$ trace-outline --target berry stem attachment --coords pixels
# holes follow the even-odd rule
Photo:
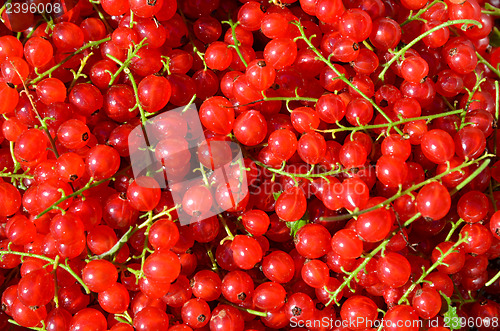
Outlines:
[[[98,260],[106,258],[110,256],[112,256],[120,250],[123,246],[138,229],[139,228],[130,227],[126,232],[110,250],[99,255],[96,255],[89,258],[89,260]]]
[[[33,179],[34,177],[33,175],[29,175],[24,173],[22,174],[17,174],[9,172],[5,172],[6,168],[2,171],[0,171],[0,177],[5,177],[17,180],[28,179]]]
[[[485,14],[496,16],[500,16],[500,8],[495,7],[488,3],[485,3],[484,7],[485,9],[481,11],[484,15]]]
[[[289,177],[293,179],[298,178],[305,178],[312,182],[316,178],[322,178],[327,180],[326,176],[333,176],[343,172],[347,172],[349,170],[344,169],[337,163],[338,168],[332,170],[327,172],[317,174],[311,173],[299,174],[291,173],[284,171],[284,167],[277,169],[270,167],[257,160],[253,160],[256,164],[263,168],[267,169],[267,170],[276,174]]]
[[[451,238],[456,229],[458,228],[460,224],[464,223],[464,221],[461,217],[458,221],[454,222],[452,222],[452,227],[449,232],[445,240],[445,241],[449,241]]]
[[[425,120],[428,122],[432,120],[437,118],[444,117],[455,114],[460,114],[465,111],[461,109],[459,110],[453,110],[448,112],[418,117],[402,119],[401,120],[390,123],[377,124],[361,126],[357,127],[350,127],[342,126],[338,128],[326,130],[322,130],[316,129],[315,131],[323,133],[327,133],[331,132],[333,135],[337,132],[346,131],[352,131],[367,130],[379,128],[386,128],[384,127],[390,128],[402,124],[414,121],[421,120]]]
[[[388,122],[392,124],[393,122],[391,118],[370,98],[356,87],[345,75],[340,73],[334,65],[326,58],[323,55],[312,43],[310,39],[306,35],[303,26],[298,22],[293,22],[291,23],[297,26],[301,35],[296,39],[301,39],[305,41],[309,48],[316,54],[317,58],[325,63],[338,77],[338,78],[354,90],[360,95],[368,101]],[[403,133],[399,128],[395,127],[395,129],[398,133],[402,135]]]
[[[44,325],[44,321],[43,320],[41,321],[42,327],[32,327],[28,328],[28,329],[36,331],[47,331]],[[22,326],[15,321],[11,319],[8,319],[8,321],[9,323],[20,327],[20,328],[24,328]]]
[[[100,185],[108,181],[114,180],[114,177],[109,178],[94,182],[94,180],[92,177],[89,181],[83,188],[68,195],[64,195],[56,202],[54,204],[43,211],[35,217],[37,219],[44,215],[50,211],[57,208],[58,205],[66,200],[76,196],[80,195],[84,192],[89,189]]]
[[[241,307],[237,305],[226,300],[221,300],[223,303],[238,309],[239,310],[244,311],[250,314],[258,316],[265,317],[267,316],[267,313],[265,312],[258,311]]]
[[[324,306],[329,306],[334,300],[337,305],[340,305],[336,298],[347,285],[350,289],[350,283],[354,278],[355,280],[358,273],[365,268],[369,261],[380,252],[382,253],[385,251],[386,247],[394,235],[396,235],[398,230],[391,234],[388,238],[383,241],[375,248],[371,251],[369,255],[365,257],[363,262],[353,271],[348,273],[348,277],[344,279],[343,283],[333,292],[330,293],[330,301]],[[407,227],[421,216],[421,214],[417,213],[404,224],[404,227]]]
[[[465,162],[458,166],[426,180],[420,183],[416,184],[405,190],[399,192],[391,197],[380,203],[370,208],[355,212],[347,214],[331,217],[322,217],[321,220],[326,221],[339,221],[348,219],[359,216],[359,215],[376,210],[376,209],[381,208],[389,204],[393,201],[400,197],[410,193],[434,181],[437,181],[443,177],[455,171],[457,171],[472,164],[477,163],[482,160],[493,156],[495,156],[491,154],[485,154],[477,159]],[[450,193],[451,195],[457,192],[476,177],[481,172],[487,167],[491,160],[492,159],[488,159],[483,162],[484,163],[465,180]]]
[[[58,255],[57,255],[54,262],[53,267],[52,273],[54,278],[54,287],[55,291],[54,292],[54,296],[53,301],[56,308],[60,307],[59,306],[58,286],[57,279],[57,269],[59,265],[60,256]]]
[[[283,101],[287,102],[294,101],[300,101],[316,103],[319,100],[315,98],[305,97],[296,96],[294,97],[265,97],[262,99],[257,100],[252,102],[231,107],[231,108],[248,106],[250,105],[257,104],[262,102],[271,101]]]
[[[87,43],[69,55],[60,62],[56,64],[56,65],[44,72],[39,74],[38,77],[35,78],[30,81],[28,81],[27,85],[30,86],[35,84],[40,81],[46,76],[51,74],[76,55],[81,53],[87,49],[95,47],[110,40],[111,40],[111,36],[110,36],[103,39]]]
[[[486,66],[500,78],[500,70],[499,68],[495,68],[480,54],[476,51],[476,55],[478,58],[478,62],[481,63],[485,64]]]
[[[83,75],[82,72],[89,59],[93,54],[93,52],[91,52],[83,58],[80,62],[81,62],[80,66],[77,72],[76,72],[73,70],[71,70],[74,76],[73,80],[70,85],[68,89],[69,90],[71,90],[74,86],[80,77],[84,78],[88,78],[87,77],[84,73]]]
[[[220,271],[213,253],[212,249],[213,248],[208,246],[206,247],[207,255],[210,259],[212,266],[211,268],[212,270],[213,271],[220,275]]]
[[[412,12],[409,17],[402,23],[399,25],[402,27],[407,24],[413,21],[418,20],[426,22],[427,21],[421,18],[420,17],[420,16],[433,6],[438,3],[443,3],[445,6],[446,9],[447,7],[446,3],[440,0],[435,0],[427,6],[423,8],[422,8],[415,14],[413,16]]]
[[[141,42],[128,49],[128,54],[126,60],[122,62],[116,58],[108,54],[107,55],[108,59],[109,58],[117,64],[119,65],[119,69],[113,74],[109,83],[110,87],[118,77],[122,71],[123,71],[128,68],[131,62],[141,48],[147,45],[145,43],[147,39],[145,37]]]
[[[197,55],[201,60],[202,61],[204,66],[204,70],[207,70],[208,68],[204,57],[204,53],[200,52],[196,46],[192,35],[192,31],[190,29],[188,32],[189,41],[193,49],[193,53]],[[179,8],[178,10],[181,17],[187,27],[188,25],[188,23],[183,11]]]
[[[221,244],[226,240],[233,240],[234,238],[234,236],[228,226],[226,220],[223,216],[219,214],[218,216],[227,234],[227,237],[221,240]]]
[[[92,6],[105,26],[108,33],[112,33],[113,31],[113,29],[109,24],[107,20],[102,12],[96,3],[92,2]]]
[[[480,27],[483,25],[479,22],[474,20],[463,19],[461,20],[454,20],[443,23],[423,33],[417,37],[397,52],[393,54],[393,57],[385,65],[384,63],[384,68],[381,72],[378,77],[380,80],[384,81],[385,74],[391,65],[395,62],[399,60],[402,55],[403,57],[407,50],[408,50],[418,42],[427,36],[434,32],[446,27],[458,24],[472,24]]]
[[[80,277],[69,267],[67,258],[64,264],[57,263],[60,262],[57,259],[55,260],[43,255],[40,255],[29,253],[14,251],[10,250],[0,250],[0,257],[9,254],[16,255],[24,257],[31,257],[46,261],[53,265],[57,264],[57,266],[63,269],[72,275],[81,285],[84,289],[87,294],[90,294],[90,290]]]
[[[354,279],[359,272],[365,268],[368,263],[375,255],[386,247],[390,240],[392,236],[383,241],[366,256],[363,261],[356,269],[349,273],[347,278],[344,278],[343,282],[335,291],[330,294],[330,299],[325,305],[326,307],[330,305],[334,300],[337,305],[341,305],[336,299],[342,290],[347,286],[349,286],[350,282]]]
[[[496,281],[500,279],[500,270],[496,275],[491,278],[485,285],[485,286],[489,286],[493,285]]]
[[[245,67],[249,67],[247,62],[243,56],[239,47],[242,44],[237,40],[236,36],[236,32],[235,29],[240,23],[238,22],[234,23],[230,17],[228,21],[224,21],[220,22],[223,23],[230,25],[231,29],[232,36],[234,43],[234,45],[228,45],[228,47],[234,48],[241,60]]]
[[[468,236],[459,239],[449,250],[445,252],[441,252],[441,254],[437,261],[427,269],[423,268],[422,274],[417,281],[413,282],[412,284],[402,296],[397,303],[400,305],[407,300],[408,295],[413,291],[418,284],[422,283],[427,276],[435,269],[439,266],[443,264],[444,259],[449,255],[455,252],[457,247],[464,243],[468,240]]]

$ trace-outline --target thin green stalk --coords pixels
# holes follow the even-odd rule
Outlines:
[[[131,226],[122,236],[114,246],[106,252],[103,253],[99,255],[95,255],[90,257],[89,260],[98,260],[113,256],[116,253],[122,248],[124,244],[128,242],[128,241],[138,230],[138,228],[135,228]]]
[[[357,92],[361,96],[369,102],[389,123],[393,123],[392,119],[388,115],[370,98],[356,87],[350,80],[346,78],[344,74],[341,74],[335,66],[327,59],[323,55],[312,43],[310,39],[305,34],[303,26],[298,22],[293,22],[298,28],[301,35],[296,38],[304,40],[310,49],[316,54],[317,58],[324,62],[338,77],[335,79],[340,79],[346,84]],[[402,135],[403,133],[399,128],[395,127],[394,128],[397,132]]]
[[[114,177],[109,178],[94,182],[93,178],[90,179],[90,180],[83,188],[68,195],[64,195],[57,201],[51,206],[47,208],[36,216],[35,218],[37,219],[54,209],[57,209],[59,204],[69,199],[82,194],[82,193],[91,188],[94,187],[98,186],[105,182],[109,181],[114,180]]]
[[[0,250],[0,256],[6,255],[9,254],[16,255],[24,257],[31,257],[35,258],[49,262],[54,265],[56,262],[56,260],[50,258],[43,255],[39,255],[30,253],[22,252],[7,250]],[[58,264],[57,266],[63,269],[69,273],[79,282],[86,292],[88,295],[90,292],[90,290],[80,277],[65,263],[66,264]]]
[[[459,191],[469,183],[476,177],[488,166],[491,161],[491,159],[486,159],[481,166],[478,167],[472,174],[468,176],[469,177],[454,188],[454,189],[450,191],[450,195],[453,195]]]
[[[220,243],[221,244],[226,240],[233,240],[234,238],[234,236],[228,226],[225,218],[220,214],[219,213],[218,217],[220,220],[226,232],[227,236],[227,237],[223,239]]]
[[[481,11],[482,13],[494,16],[500,16],[500,8],[495,7],[488,3],[487,2],[484,6],[484,10]]]
[[[34,177],[33,175],[25,174],[16,174],[10,173],[0,172],[0,177],[3,177],[10,178],[18,180],[27,179],[33,179]]]
[[[441,29],[452,25],[461,24],[471,24],[476,25],[480,27],[483,26],[478,21],[472,20],[462,19],[464,20],[454,20],[443,23],[431,29],[420,35],[413,40],[399,51],[393,54],[393,58],[384,64],[384,68],[381,72],[378,77],[380,80],[384,81],[385,74],[391,65],[407,52],[406,51],[412,47],[421,40],[430,34]]]
[[[443,264],[444,259],[449,255],[455,252],[455,249],[463,243],[467,241],[468,237],[466,236],[460,239],[446,252],[442,252],[440,256],[436,262],[431,266],[427,269],[423,270],[422,274],[417,281],[413,282],[399,300],[398,303],[400,305],[407,300],[408,295],[413,291],[418,284],[422,283],[427,276],[434,270],[439,266]]]
[[[329,306],[334,301],[338,306],[340,304],[336,300],[337,297],[344,288],[349,285],[351,281],[355,278],[358,273],[365,268],[368,263],[375,255],[386,247],[389,242],[391,238],[387,238],[380,244],[370,252],[368,256],[364,258],[363,262],[354,270],[348,273],[348,277],[343,279],[345,280],[342,283],[334,292],[330,293],[330,300],[324,306]]]
[[[446,237],[445,241],[449,241],[458,227],[463,223],[464,223],[464,220],[461,218],[455,222],[452,222],[452,227]]]
[[[250,314],[257,316],[266,317],[268,313],[264,312],[258,311],[255,310],[242,307],[239,306],[233,303],[223,299],[221,301],[226,304],[238,309],[239,310],[244,311]]]
[[[498,138],[497,140],[498,134],[498,123],[499,117],[500,97],[499,82],[495,81],[496,100],[495,103],[495,114],[494,123],[496,124],[494,128],[495,132],[494,137],[494,154],[497,154],[498,148]]]
[[[108,58],[112,60],[119,65],[119,67],[117,71],[113,74],[112,75],[109,84],[109,86],[111,86],[121,73],[123,71],[128,68],[131,62],[141,48],[147,45],[145,42],[147,41],[147,38],[144,38],[139,44],[135,45],[134,44],[133,50],[129,48],[128,53],[126,60],[122,62],[116,58],[108,54],[107,55]]]
[[[189,40],[191,45],[193,49],[193,53],[197,55],[200,58],[204,65],[204,70],[207,70],[208,68],[204,57],[204,53],[200,52],[196,46],[192,35],[191,28],[188,33]],[[181,17],[186,25],[187,27],[188,25],[188,23],[186,18],[182,10],[179,8],[178,10]]]
[[[489,154],[485,154],[478,159],[466,162],[456,167],[437,175],[422,182],[414,185],[407,189],[399,192],[391,197],[380,203],[370,208],[369,208],[351,213],[332,217],[322,217],[321,220],[326,221],[337,221],[346,220],[360,215],[386,206],[398,198],[414,191],[434,181],[436,181],[449,174],[471,165],[491,156],[493,156]],[[462,188],[467,184],[481,172],[489,164],[491,160],[487,159],[480,167],[463,182],[457,187],[455,192]],[[454,194],[453,190],[451,194]]]
[[[42,119],[36,107],[31,94],[29,92],[27,85],[24,81],[22,81],[23,89],[27,96],[32,108],[44,131],[51,144],[52,150],[57,159],[59,156],[55,142],[48,128],[48,126],[46,122],[49,118],[44,118]],[[21,76],[19,72],[15,69],[16,72],[21,79]]]
[[[496,281],[500,279],[500,270],[496,275],[491,278],[493,279],[491,279],[484,285],[488,287],[489,286],[493,285],[495,282]]]
[[[423,8],[420,9],[415,15],[411,15],[402,23],[399,25],[402,27],[411,22],[415,20],[420,20],[426,22],[426,20],[420,18],[420,16],[433,6],[438,3],[442,3],[445,4],[445,8],[447,8],[447,7],[446,3],[440,0],[434,0],[433,2]]]
[[[493,72],[499,77],[500,77],[500,71],[498,68],[494,68],[483,56],[476,51],[476,55],[478,59],[478,63],[482,63],[484,64]]]
[[[326,176],[333,176],[341,173],[350,171],[350,169],[342,169],[339,164],[339,167],[330,171],[318,174],[312,173],[313,168],[307,173],[303,174],[297,173],[297,174],[284,171],[284,167],[285,163],[283,165],[280,169],[276,169],[268,166],[257,160],[252,160],[259,166],[264,168],[273,173],[292,178],[305,178],[313,182],[313,178],[322,178],[327,180]]]
[[[356,269],[351,272],[348,272],[348,277],[343,279],[345,280],[342,283],[335,291],[330,293],[330,299],[325,306],[329,306],[333,301],[338,305],[340,304],[335,300],[341,292],[346,286],[350,286],[350,282],[354,279],[360,271],[364,269],[371,259],[376,256],[379,252],[383,252],[393,236],[397,234],[397,231],[390,233],[390,236],[383,241],[366,256],[363,261]],[[418,213],[405,222],[404,227],[408,226],[418,219],[422,214]]]
[[[236,26],[240,24],[239,22],[234,23],[230,18],[228,21],[224,21],[221,23],[225,23],[229,25],[230,25],[232,34],[233,42],[234,40],[234,45],[230,45],[227,47],[231,47],[234,48],[241,60],[245,67],[249,67],[247,62],[243,56],[239,47],[242,44],[237,40],[236,35],[236,31],[235,33]]]
[[[86,78],[87,77],[84,73],[83,75],[82,72],[84,68],[87,63],[88,59],[93,55],[93,52],[91,52],[87,55],[80,61],[81,63],[79,68],[78,71],[74,72],[74,70],[71,70],[74,76],[74,77],[68,89],[69,92],[72,88],[73,88],[77,81],[80,77]]]
[[[344,131],[350,131],[367,130],[379,128],[390,127],[395,126],[406,123],[419,120],[425,120],[428,122],[434,119],[451,115],[456,114],[460,114],[466,112],[461,109],[459,110],[453,110],[448,112],[419,117],[403,119],[390,123],[377,124],[361,126],[357,127],[349,127],[343,126],[339,128],[325,130],[321,130],[317,129],[314,131],[325,133],[333,133]]]
[[[112,39],[111,38],[110,36],[100,40],[87,43],[69,55],[60,62],[58,63],[54,66],[46,71],[42,73],[38,74],[38,76],[27,83],[28,86],[33,85],[40,81],[46,76],[51,74],[76,55],[81,53],[82,52],[87,49],[95,47]]]
[[[92,3],[92,5],[95,11],[98,15],[101,20],[105,26],[108,33],[112,33],[113,31],[113,29],[109,24],[107,20],[100,9],[99,8],[95,3]]]
[[[217,263],[213,253],[211,247],[207,247],[206,249],[208,257],[209,257],[211,261],[212,267],[211,266],[212,271],[216,272],[220,277],[220,270]]]
[[[315,98],[295,96],[296,97],[265,97],[261,99],[248,103],[235,106],[231,107],[233,108],[238,107],[242,107],[259,103],[263,102],[274,101],[288,101],[286,102],[293,101],[300,101],[313,102],[315,103],[319,100],[316,98]]]

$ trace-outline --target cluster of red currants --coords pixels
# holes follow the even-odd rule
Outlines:
[[[8,0],[0,9],[0,329],[20,330],[224,330],[384,330],[391,331],[498,330],[500,326],[500,172],[498,123],[500,104],[500,59],[499,0]],[[145,169],[135,169],[134,160],[148,155]],[[195,105],[199,110],[193,118],[185,114]]]

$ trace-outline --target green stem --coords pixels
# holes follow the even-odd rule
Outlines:
[[[18,180],[23,179],[33,179],[34,177],[33,175],[23,174],[18,174],[8,173],[0,172],[0,177],[4,177],[11,178]]]
[[[419,20],[426,21],[422,19],[420,19],[420,16],[433,6],[438,3],[442,3],[446,5],[445,10],[447,7],[446,3],[440,0],[435,0],[427,6],[421,9],[414,15],[412,15],[409,17],[402,23],[399,25],[402,27],[407,24],[415,20]]]
[[[340,293],[344,288],[350,284],[350,283],[356,276],[361,270],[363,270],[372,258],[382,251],[383,252],[393,236],[397,234],[397,231],[395,231],[386,239],[379,244],[376,248],[371,251],[369,255],[365,257],[362,263],[353,271],[348,273],[348,277],[344,279],[343,283],[333,292],[330,293],[330,301],[324,306],[329,306],[334,300],[337,305],[339,304],[336,299]],[[417,213],[407,221],[404,225],[404,227],[407,227],[421,216],[421,214]]]
[[[393,54],[393,58],[384,64],[384,68],[381,72],[378,77],[380,80],[384,81],[385,74],[391,65],[407,52],[406,51],[412,47],[418,42],[430,34],[441,29],[452,25],[459,24],[472,24],[476,25],[480,27],[483,26],[478,21],[472,20],[463,19],[461,20],[455,20],[446,22],[439,25],[431,29],[420,35],[413,40],[399,51]]]
[[[142,106],[140,101],[139,98],[138,87],[136,83],[135,79],[133,75],[128,68],[125,71],[125,72],[129,78],[130,81],[133,89],[136,102],[136,106],[138,109],[140,113],[141,121],[143,126],[146,125],[147,121],[146,113]]]
[[[21,167],[20,163],[17,160],[14,153],[14,142],[10,140],[9,145],[11,157],[13,161],[14,165],[14,169],[13,171],[14,173],[18,171]]]
[[[56,265],[57,260],[52,259],[43,255],[40,255],[22,252],[14,251],[6,250],[8,251],[2,250],[0,250],[0,256],[6,255],[9,254],[21,256],[26,257],[31,257],[35,258],[49,262],[54,265],[55,263]],[[89,289],[80,277],[65,263],[66,264],[59,264],[56,266],[63,269],[72,275],[82,286],[88,295],[90,293]]]
[[[336,78],[341,80],[350,87],[354,90],[361,96],[369,102],[388,122],[392,124],[393,122],[391,118],[370,98],[356,87],[345,75],[340,73],[336,67],[327,59],[323,55],[312,43],[310,39],[305,34],[303,26],[298,22],[293,22],[298,28],[300,32],[301,36],[296,37],[305,41],[310,49],[316,54],[317,58],[324,62],[338,77]],[[399,134],[403,135],[403,132],[399,128],[395,127],[394,128]]]
[[[58,255],[57,255],[54,262],[53,267],[52,273],[54,278],[54,288],[55,288],[53,301],[56,308],[60,307],[59,306],[58,290],[57,275],[57,269],[59,265],[60,256]]]
[[[316,98],[315,98],[295,96],[296,97],[265,97],[262,99],[257,100],[252,102],[232,107],[232,108],[237,107],[242,107],[268,101],[288,101],[286,102],[293,101],[300,101],[313,102],[315,103],[319,100]]]
[[[349,219],[360,215],[365,213],[370,212],[383,207],[389,204],[393,201],[400,197],[410,193],[434,181],[436,181],[445,176],[451,173],[459,170],[472,164],[476,163],[485,158],[493,156],[489,154],[485,154],[479,158],[462,164],[458,166],[426,180],[420,183],[414,185],[407,189],[396,194],[382,202],[370,208],[347,214],[331,217],[322,217],[321,220],[328,221],[339,221]],[[463,182],[457,187],[455,192],[449,193],[451,194],[455,193],[464,186],[468,183],[474,178],[489,164],[491,160],[487,159],[480,167]]]
[[[220,213],[218,216],[227,234],[227,237],[222,240],[221,243],[221,245],[223,241],[227,239],[228,240],[233,240],[234,238],[234,236],[229,228],[225,219]]]
[[[248,67],[248,63],[247,62],[243,56],[239,47],[242,44],[237,40],[236,35],[236,31],[235,33],[236,26],[240,24],[239,22],[234,23],[230,18],[228,21],[224,21],[221,23],[224,23],[229,24],[231,28],[232,36],[234,43],[234,45],[230,45],[227,47],[233,47],[236,51],[241,60],[245,67]]]
[[[175,221],[171,215],[171,212],[178,209],[183,205],[179,204],[169,209],[164,208],[164,210],[157,214],[152,217],[152,221],[154,221],[162,217],[167,216],[170,220]]]
[[[97,260],[104,259],[108,257],[112,256],[119,251],[128,240],[139,230],[138,228],[130,227],[128,231],[124,234],[122,236],[114,246],[106,252],[103,253],[99,255],[95,255],[90,257],[89,260]]]
[[[428,269],[424,270],[422,274],[417,281],[413,282],[407,290],[398,301],[398,305],[400,305],[406,300],[408,296],[415,288],[418,284],[422,283],[427,276],[434,270],[439,266],[443,264],[443,261],[446,257],[456,251],[454,250],[463,243],[467,241],[467,236],[458,240],[447,252],[442,252],[440,256],[436,262],[431,266]]]
[[[451,238],[456,229],[465,221],[461,218],[457,221],[456,222],[452,222],[452,229],[450,229],[450,230],[445,240],[445,241],[449,241]]]
[[[355,277],[360,271],[364,269],[370,260],[379,252],[385,248],[391,239],[392,236],[386,239],[370,252],[368,256],[364,258],[363,262],[353,271],[349,273],[347,278],[345,278],[341,285],[332,293],[330,295],[330,300],[324,306],[329,306],[332,302],[336,301],[335,302],[338,306],[339,304],[336,299],[340,293]]]
[[[108,54],[106,56],[120,66],[119,67],[117,71],[113,74],[112,75],[109,84],[109,86],[111,86],[121,73],[123,71],[128,68],[130,64],[133,59],[137,54],[140,49],[146,45],[145,43],[147,39],[148,38],[144,38],[139,44],[135,45],[134,46],[132,51],[129,47],[128,54],[126,60],[122,62],[116,58]]]
[[[223,303],[236,308],[239,310],[244,311],[250,314],[258,316],[264,317],[268,316],[266,312],[257,311],[255,310],[242,307],[239,306],[226,300],[223,299],[221,300]]]
[[[481,63],[485,64],[486,66],[500,78],[500,71],[498,68],[494,68],[483,56],[476,51],[476,55],[478,58],[479,59],[478,62]]]
[[[220,275],[220,271],[213,253],[212,250],[212,248],[208,247],[205,249],[207,250],[207,254],[209,257],[211,261],[212,266],[212,270]]]
[[[283,167],[279,169],[276,169],[268,166],[259,161],[255,160],[253,160],[256,164],[274,173],[292,178],[305,178],[311,181],[314,180],[311,178],[323,178],[326,180],[327,175],[328,176],[333,176],[338,174],[341,173],[349,171],[351,169],[342,169],[339,165],[339,168],[326,172],[317,174],[311,173],[300,174],[300,173],[294,174],[296,173],[290,173],[283,170]]]
[[[93,55],[93,52],[91,52],[81,60],[81,63],[79,68],[77,72],[75,73],[72,69],[72,71],[74,75],[73,81],[71,83],[68,89],[68,91],[72,89],[76,83],[78,79],[78,78],[83,77],[85,78],[87,76],[84,74],[82,74],[82,72],[84,68],[87,63],[88,59]]]
[[[12,0],[7,0],[1,8],[0,6],[0,22],[5,23],[2,17],[2,15],[6,8],[6,5],[11,3]]]
[[[57,209],[59,204],[69,199],[82,194],[82,193],[91,188],[94,187],[98,186],[105,182],[109,181],[114,180],[114,176],[109,178],[105,179],[95,182],[94,181],[92,177],[90,180],[83,188],[68,195],[64,195],[57,201],[51,206],[46,209],[40,213],[35,217],[37,219],[54,209]]]
[[[344,131],[350,131],[367,130],[379,128],[390,127],[395,126],[406,123],[419,120],[425,120],[428,122],[434,119],[451,115],[456,114],[460,114],[465,111],[461,109],[459,110],[453,110],[448,112],[431,115],[411,118],[404,119],[390,123],[376,124],[357,127],[347,127],[343,126],[339,128],[326,130],[320,130],[316,129],[315,131],[325,133],[333,133]]]
[[[26,329],[37,331],[46,331],[46,329],[43,325],[44,325],[44,321],[42,319],[41,323],[42,323],[42,327],[30,327]],[[19,326],[21,329],[25,329],[23,327],[14,320],[10,319],[8,319],[8,322],[13,325]],[[9,330],[11,329],[10,327]]]
[[[33,85],[42,80],[45,76],[49,75],[59,68],[73,57],[78,54],[83,52],[84,50],[95,47],[112,39],[111,38],[110,36],[100,40],[87,43],[83,46],[69,55],[60,62],[53,67],[44,72],[39,74],[39,76],[28,82],[27,86]]]
[[[188,35],[190,43],[193,49],[193,53],[197,55],[200,58],[204,65],[204,70],[207,70],[208,68],[204,57],[204,53],[200,52],[196,46],[193,38],[191,29],[189,29]],[[178,9],[180,15],[187,27],[188,26],[189,26],[186,18],[182,10],[180,9]]]
[[[491,161],[491,159],[486,159],[481,166],[476,169],[471,175],[469,175],[467,179],[466,179],[458,185],[452,190],[450,191],[450,195],[453,195],[459,191],[469,183],[476,177],[488,166]],[[475,160],[479,162],[480,159]]]
[[[108,33],[112,33],[113,31],[113,29],[109,24],[107,20],[100,9],[99,8],[95,3],[92,3],[92,5],[95,11],[98,15],[101,20],[105,26]]]
[[[495,7],[488,3],[486,3],[484,7],[485,9],[481,11],[484,15],[485,14],[496,16],[500,16],[500,8]]]
[[[499,278],[500,280],[500,270],[496,275],[485,284],[485,286],[490,286],[494,284]]]
[[[137,278],[137,281],[141,280],[140,279],[145,277],[143,268],[144,268],[145,261],[146,257],[146,253],[148,252],[149,246],[149,240],[148,242],[149,235],[149,231],[152,225],[151,221],[146,228],[144,235],[144,240],[143,249],[140,256],[141,259],[140,272]],[[151,216],[152,214],[151,212],[149,219],[151,220]]]
[[[498,134],[498,123],[499,115],[500,99],[499,82],[495,80],[495,88],[496,94],[495,109],[494,128],[495,132],[494,133],[494,154],[497,154],[498,148],[498,138],[497,140]]]
[[[499,115],[500,109],[500,94],[499,85],[499,81],[496,80],[494,83],[495,85],[496,98],[495,99],[495,121],[498,122]]]
[[[30,94],[28,90],[27,85],[24,81],[22,81],[23,89],[27,96],[32,108],[44,131],[51,144],[52,150],[57,159],[59,156],[55,143],[55,142],[49,130],[46,122],[49,118],[44,118],[42,119],[36,107],[31,94]],[[19,77],[21,77],[20,73],[19,73],[16,68],[15,70]]]

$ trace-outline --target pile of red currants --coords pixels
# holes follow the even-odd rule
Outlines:
[[[259,331],[268,330],[382,330],[391,331],[500,330],[500,136],[497,132],[500,108],[500,0],[6,0],[0,6],[0,330],[178,331],[201,330]]]

